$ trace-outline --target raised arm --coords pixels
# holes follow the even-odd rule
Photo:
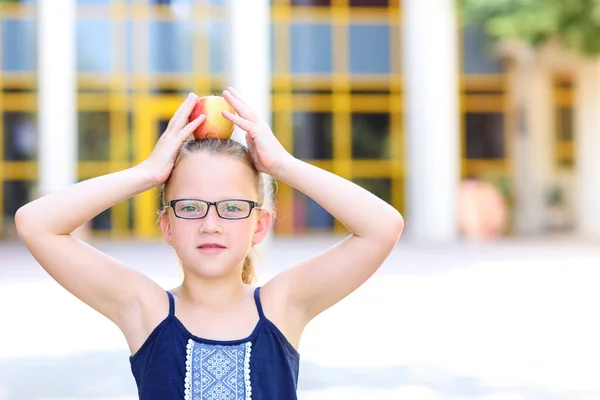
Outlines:
[[[203,115],[186,126],[188,116],[195,103],[196,95],[191,95],[176,112],[149,158],[137,166],[118,172],[84,181],[26,204],[18,210],[15,217],[18,234],[37,261],[59,284],[81,300],[114,322],[124,331],[129,330],[129,325],[139,323],[142,294],[151,300],[153,293],[165,295],[153,281],[71,235],[74,230],[113,205],[154,187],[165,181],[170,174],[177,152],[183,142],[204,120]]]
[[[351,232],[350,236],[331,248],[280,274],[272,280],[273,284],[282,287],[292,308],[299,311],[300,324],[306,323],[323,311],[339,301],[355,290],[374,274],[394,248],[403,230],[403,219],[396,209],[366,190],[347,180],[297,159],[285,151],[266,124],[258,120],[257,115],[234,90],[230,89],[223,94],[234,107],[238,115],[223,113],[226,117],[248,132],[247,139],[258,169],[297,189],[316,201]]]

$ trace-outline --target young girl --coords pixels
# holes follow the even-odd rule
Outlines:
[[[237,113],[222,112],[224,116],[246,132],[248,148],[232,140],[187,140],[193,131],[205,121],[204,115],[187,124],[198,96],[190,94],[173,116],[150,156],[145,161],[130,169],[84,181],[24,205],[16,214],[18,233],[35,258],[56,281],[78,298],[114,322],[124,334],[132,355],[130,361],[141,399],[226,399],[285,400],[296,399],[300,337],[308,322],[355,290],[374,274],[395,246],[403,229],[403,218],[394,208],[362,188],[340,177],[298,160],[285,151],[272,132],[235,90],[230,88],[222,93]],[[166,292],[149,278],[111,258],[71,235],[74,230],[111,206],[156,186],[161,186],[162,200],[159,221],[164,238],[173,248],[183,268],[184,278],[180,286]],[[253,288],[252,248],[267,236],[274,217],[272,196],[269,175],[292,186],[315,200],[347,227],[352,234],[333,247],[277,275],[262,287]]]

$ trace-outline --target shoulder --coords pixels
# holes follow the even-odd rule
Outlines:
[[[279,276],[275,276],[263,285],[257,288],[265,317],[276,326],[291,344],[298,350],[301,335],[306,325],[302,318],[294,310],[289,301],[289,292]]]
[[[127,321],[123,321],[118,325],[125,337],[129,346],[131,354],[135,354],[139,348],[143,345],[152,332],[156,329],[159,324],[169,316],[170,312],[170,301],[172,301],[172,295],[167,291],[157,285],[153,286],[149,286],[144,288],[135,311],[128,313],[130,317]]]

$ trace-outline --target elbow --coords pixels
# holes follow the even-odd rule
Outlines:
[[[383,243],[392,247],[396,245],[400,238],[404,229],[404,220],[401,214],[397,210],[393,209],[393,211],[388,215],[384,218],[385,224],[380,220],[377,225],[377,231],[376,235],[380,243]]]
[[[395,244],[399,240],[403,232],[404,228],[404,219],[400,213],[395,209],[395,215],[390,218],[390,236]]]
[[[22,240],[26,238],[33,229],[33,225],[30,217],[27,211],[26,206],[21,206],[17,211],[14,218],[16,230],[18,235]]]

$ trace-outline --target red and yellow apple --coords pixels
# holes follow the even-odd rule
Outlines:
[[[204,114],[206,118],[205,122],[194,131],[193,135],[196,140],[209,139],[228,139],[232,136],[234,129],[234,124],[222,116],[222,111],[226,110],[231,113],[235,113],[234,109],[222,96],[212,95],[199,98],[194,108],[190,114],[188,119],[190,122],[197,118],[200,114]]]

